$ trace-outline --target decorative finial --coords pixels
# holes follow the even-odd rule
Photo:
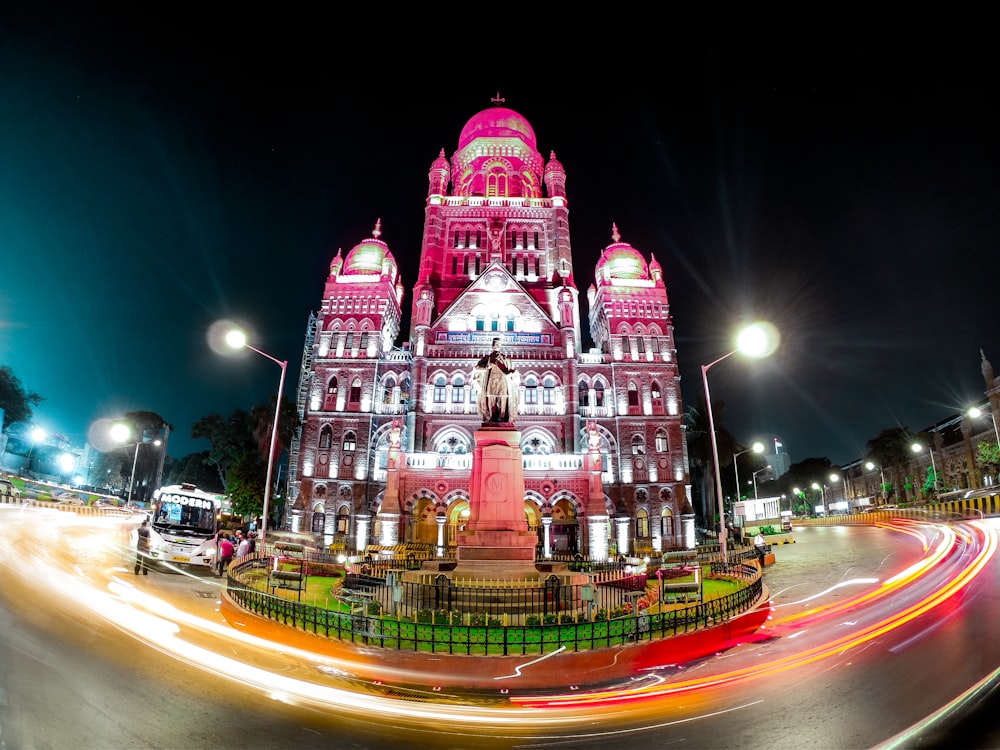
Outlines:
[[[376,223],[374,230],[373,228],[372,236],[376,239],[380,237],[381,233],[381,219],[379,218]]]
[[[619,242],[621,237],[617,227],[616,223],[613,222],[612,238],[615,243]]]
[[[499,91],[497,91],[496,96],[491,98],[491,102],[497,105],[505,103],[505,99],[500,97]]]

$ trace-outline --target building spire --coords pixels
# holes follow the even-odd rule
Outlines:
[[[381,219],[379,218],[376,223],[374,230],[373,228],[372,236],[377,239],[381,236]]]
[[[499,91],[497,91],[496,96],[491,98],[492,103],[498,106],[501,104],[505,103],[505,98],[500,97]]]
[[[621,236],[617,227],[616,223],[613,222],[612,236],[613,242],[618,243],[620,240]]]

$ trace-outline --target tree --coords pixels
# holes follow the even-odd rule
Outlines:
[[[811,457],[791,465],[786,473],[778,480],[781,491],[793,499],[793,509],[803,515],[812,515],[816,506],[822,502],[823,491],[812,489],[812,484],[827,485],[831,473],[840,472],[839,467],[834,466],[827,457]],[[799,488],[799,493],[794,493],[795,488]]]
[[[912,455],[912,435],[907,427],[897,427],[882,430],[878,435],[867,442],[868,457],[885,472],[889,471],[889,477],[882,489],[886,500],[892,494],[898,495],[897,488],[901,486],[899,479],[900,467],[905,466]]]
[[[37,406],[46,399],[36,393],[25,391],[20,381],[9,366],[1,366],[0,371],[0,409],[3,409],[3,429],[15,422],[30,422],[33,415],[33,407]]]
[[[225,488],[217,470],[209,461],[209,450],[187,455],[178,461],[174,461],[165,475],[164,484],[168,485],[175,484],[190,483],[207,492],[224,493]]]
[[[192,438],[206,438],[211,442],[211,448],[206,459],[207,464],[215,468],[224,491],[228,491],[227,482],[228,472],[241,455],[254,448],[253,439],[248,427],[248,414],[236,408],[227,420],[216,413],[203,418],[194,424],[191,434]]]
[[[975,458],[975,462],[977,467],[983,476],[988,475],[992,477],[995,484],[998,472],[1000,472],[1000,445],[992,441],[984,440],[977,443],[977,452]]]
[[[266,472],[275,407],[275,395],[269,405],[255,405],[249,413],[236,409],[227,420],[218,415],[211,415],[198,421],[192,429],[192,438],[208,438],[212,446],[204,462],[215,469],[223,486],[223,491],[230,495],[235,512],[248,517],[258,517],[262,511]],[[285,446],[289,444],[300,423],[294,403],[283,398],[279,415],[278,438],[275,444],[274,464],[278,465]]]
[[[266,477],[266,466],[257,451],[248,451],[239,456],[229,470],[227,488],[232,504],[233,512],[246,518],[256,518],[262,511],[262,498],[261,489],[264,485]]]

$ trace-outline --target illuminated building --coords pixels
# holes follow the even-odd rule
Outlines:
[[[524,117],[503,105],[473,115],[463,129],[450,161],[443,150],[431,164],[417,279],[413,280],[408,341],[397,345],[403,318],[404,281],[379,221],[370,237],[332,260],[320,307],[308,322],[296,402],[303,427],[291,448],[289,498],[283,526],[343,541],[352,551],[388,538],[451,547],[467,506],[474,432],[481,426],[471,375],[478,360],[490,351],[495,336],[520,375],[517,429],[524,460],[525,509],[530,527],[539,532],[539,548],[559,552],[638,554],[690,545],[689,479],[673,325],[661,266],[624,240],[610,220],[611,239],[597,263],[587,293],[589,333],[595,347],[583,351],[579,292],[573,266],[565,169],[552,152],[547,162],[538,151],[534,130]],[[588,423],[595,425],[600,438],[605,514],[595,515],[589,501],[586,462]],[[398,482],[399,510],[405,520],[398,535],[380,530],[380,513],[388,482]],[[607,524],[607,550],[590,550],[588,523]],[[394,425],[399,439],[398,460],[389,454]]]

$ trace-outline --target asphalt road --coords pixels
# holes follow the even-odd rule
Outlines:
[[[937,562],[923,578],[885,601],[857,604],[924,557],[940,536],[932,527],[913,535],[866,527],[825,527],[796,530],[796,543],[775,547],[777,562],[764,573],[775,606],[772,624],[762,638],[693,664],[667,665],[621,690],[663,685],[662,693],[617,703],[609,699],[578,707],[544,708],[465,701],[461,696],[389,696],[308,655],[239,641],[218,611],[219,578],[166,573],[134,577],[119,529],[69,526],[7,513],[0,518],[0,748],[385,748],[607,747],[616,743],[647,748],[721,748],[760,745],[770,748],[869,748],[888,741],[956,698],[1000,665],[1000,641],[994,631],[1000,609],[996,593],[1000,566],[996,561],[957,595],[883,633],[847,645],[850,634],[913,608],[946,586],[972,552]],[[963,723],[941,722],[940,731],[894,747],[1000,747],[965,712]],[[153,620],[152,602],[167,602],[172,610]],[[306,681],[316,686],[297,697],[289,691]]]

